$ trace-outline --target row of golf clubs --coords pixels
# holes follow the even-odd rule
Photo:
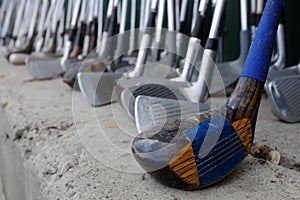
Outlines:
[[[140,125],[140,129],[143,133],[136,137],[132,146],[132,150],[139,164],[154,177],[167,185],[183,189],[192,190],[208,186],[218,181],[230,173],[249,153],[253,140],[259,105],[271,60],[276,31],[281,32],[278,28],[279,15],[283,6],[283,0],[267,0],[266,9],[256,33],[255,27],[256,23],[252,23],[252,35],[256,35],[250,50],[244,55],[243,48],[239,49],[241,55],[238,60],[229,63],[226,70],[219,66],[223,64],[217,65],[222,77],[226,77],[222,71],[230,71],[228,78],[233,77],[233,83],[237,80],[241,71],[237,86],[225,106],[217,107],[203,104],[199,106],[198,101],[205,101],[208,97],[207,90],[213,71],[214,62],[217,56],[219,34],[226,1],[222,0],[213,1],[214,13],[204,51],[201,53],[199,33],[202,29],[208,1],[201,0],[196,15],[191,36],[185,43],[189,44],[182,72],[175,78],[170,78],[170,71],[163,76],[162,71],[158,71],[159,77],[140,76],[147,71],[143,64],[156,65],[147,59],[154,36],[152,31],[146,30],[142,32],[140,48],[133,71],[128,71],[133,68],[128,65],[125,70],[117,70],[121,67],[114,66],[110,45],[114,45],[114,40],[105,42],[103,48],[99,48],[97,58],[98,63],[91,68],[91,64],[95,64],[95,59],[87,64],[79,62],[82,68],[75,70],[81,90],[93,105],[103,105],[112,101],[112,91],[114,86],[118,99],[128,112]],[[58,60],[60,74],[78,67],[76,60],[71,60],[73,51],[75,55],[79,54],[74,41],[75,30],[78,24],[77,19],[80,10],[87,10],[87,1],[79,0],[74,3],[73,9],[65,9],[72,12],[72,18],[70,25],[70,35],[67,40],[63,40],[64,45],[57,45],[64,48],[63,52],[64,56]],[[154,110],[154,104],[163,106],[169,121],[165,123],[158,119],[158,124],[147,124],[147,118],[140,117],[142,106],[149,119],[158,113],[148,114]],[[143,8],[148,11],[145,24],[149,27],[160,27],[160,25],[155,25],[156,13],[164,4],[154,0]],[[241,35],[240,40],[242,41],[244,31],[248,32],[247,15],[247,0],[241,0]],[[113,22],[117,21],[117,12],[126,13],[126,6],[120,6],[117,0],[110,4],[108,15]],[[174,18],[171,13],[176,10],[172,0],[167,1],[168,13],[168,28],[171,32],[175,30],[174,20],[169,20]],[[200,65],[198,78],[193,82],[193,77],[189,77],[190,67],[197,64],[196,58],[198,54],[202,55]],[[282,56],[280,46],[282,39],[278,33],[277,51],[273,52],[273,65],[277,66]],[[27,36],[22,35],[10,46],[17,47],[27,44],[31,31],[25,31]],[[97,34],[104,38],[108,35],[116,33],[114,26],[109,26],[108,31],[98,31]],[[37,7],[30,15],[32,20],[24,21],[25,30],[31,30],[30,22],[36,19]],[[45,73],[43,66],[34,68],[30,58],[29,67],[32,73],[39,72]],[[175,57],[172,53],[179,53],[171,46],[170,50],[166,51],[166,58]],[[184,117],[182,113],[189,109],[187,116],[197,113],[194,118]],[[3,25],[5,37],[7,33],[5,24],[9,24],[6,15]],[[53,10],[58,10],[57,15],[62,13],[58,1]],[[258,1],[258,6],[254,6],[254,0],[251,8],[262,8],[262,1]],[[176,35],[168,34],[168,40],[176,41]],[[93,69],[98,72],[89,73],[85,72],[86,68]],[[84,47],[85,40],[80,40],[80,47]],[[184,5],[176,12],[182,14]],[[250,37],[245,37],[248,45],[251,41]],[[271,67],[275,71],[284,67]],[[120,27],[120,31],[124,31],[124,24]],[[168,45],[173,45],[177,42],[169,42]],[[161,122],[163,127],[156,128]],[[3,44],[7,45],[6,36]],[[45,25],[46,17],[41,24]],[[118,6],[122,8],[122,12],[118,10]],[[66,27],[61,29],[64,34]],[[47,42],[43,36],[43,43]],[[244,69],[241,68],[245,60]],[[121,3],[126,5],[126,0]],[[12,3],[7,3],[9,8]],[[40,58],[44,62],[46,58]],[[103,71],[101,64],[105,66]],[[159,66],[157,70],[163,70]],[[132,61],[127,60],[129,65]],[[208,112],[199,112],[205,110]],[[272,83],[271,79],[268,84]]]
[[[203,102],[207,99],[208,95],[206,82],[211,82],[212,72],[211,61],[221,60],[221,54],[215,54],[217,50],[209,52],[209,56],[202,57],[203,51],[198,47],[201,42],[206,41],[204,28],[204,21],[209,24],[216,25],[207,19],[207,13],[209,0],[193,1],[193,11],[191,38],[181,37],[171,31],[183,31],[184,23],[187,23],[186,16],[188,1],[140,1],[140,13],[132,11],[137,11],[137,1],[99,1],[95,0],[89,1],[80,0],[74,1],[47,1],[3,0],[0,12],[2,13],[1,24],[3,28],[1,35],[6,56],[14,63],[23,63],[26,57],[28,69],[35,78],[42,79],[54,77],[61,74],[65,76],[64,80],[72,86],[77,75],[80,88],[91,105],[98,106],[105,105],[115,100],[112,96],[113,84],[122,77],[129,77],[136,80],[128,85],[127,80],[119,81],[122,86],[117,97],[134,120],[134,105],[136,97],[143,95],[155,97],[188,100],[195,103],[199,101]],[[297,77],[285,77],[285,75],[297,75],[300,68],[296,66],[283,71],[285,64],[285,52],[283,23],[278,27],[277,48],[273,56],[271,72],[265,88],[270,97],[274,113],[281,119],[286,121],[297,120],[298,110],[293,109],[293,115],[285,113],[298,106],[285,102],[290,101],[296,102],[294,97],[281,95],[288,92],[287,83],[297,84]],[[221,63],[217,66],[226,87],[230,86],[236,82],[247,54],[251,41],[249,35],[247,14],[247,1],[241,1],[240,57],[234,61]],[[251,5],[251,31],[253,39],[264,5],[264,0],[252,0]],[[145,31],[125,33],[126,26],[132,29],[136,28],[138,13],[140,17],[138,27],[156,27],[155,35],[150,31]],[[162,30],[165,10],[167,10],[169,37]],[[210,39],[220,39],[218,32],[222,27],[211,27]],[[96,45],[117,33],[120,33],[117,44],[107,41],[101,45]],[[135,48],[154,47],[149,58],[149,49],[141,50],[137,58],[132,53]],[[201,71],[202,78],[197,78],[198,70],[193,70],[200,58],[202,58]],[[82,61],[92,50],[96,50],[89,63],[82,65]],[[179,59],[185,57],[182,73],[172,70],[171,65],[175,69],[180,66]],[[145,80],[144,75],[148,73],[147,68],[151,71],[159,71],[149,80]],[[164,35],[169,41],[173,40],[176,45],[168,44],[160,45]],[[124,56],[112,64],[113,60],[120,56],[121,52],[129,52],[129,56]],[[181,111],[191,112],[193,110],[188,103]],[[166,54],[162,53],[156,48],[167,48],[170,52]],[[221,86],[210,89],[212,93],[220,91]],[[273,80],[279,76],[284,76],[284,81]],[[178,77],[165,81],[164,77],[172,77],[180,75]],[[160,60],[161,55],[168,55],[168,59]],[[126,38],[131,40],[128,45],[124,47]],[[135,87],[141,80],[144,86],[138,90],[141,85]],[[215,10],[216,1],[212,1],[212,9]],[[140,43],[135,42],[137,35],[141,39]],[[174,111],[176,101],[169,111]],[[169,95],[170,88],[176,95]],[[31,53],[31,57],[26,56],[22,53]],[[84,71],[106,72],[104,73],[93,73]],[[198,81],[190,86],[190,81]],[[177,56],[172,55],[171,51],[176,52]],[[146,92],[156,90],[160,88],[154,93]],[[178,88],[184,88],[182,93]],[[146,62],[151,66],[145,67]],[[167,100],[167,104],[174,101]],[[106,12],[107,18],[102,14]],[[115,45],[117,50],[113,53]],[[127,20],[129,15],[130,24]],[[155,69],[153,65],[158,65]],[[188,87],[189,91],[184,91]],[[222,17],[223,13],[218,14]],[[153,84],[144,84],[148,82]]]

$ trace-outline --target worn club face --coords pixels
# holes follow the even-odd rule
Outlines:
[[[152,129],[137,136],[132,145],[132,150],[137,161],[148,173],[164,184],[177,188],[189,190],[193,190],[208,186],[218,181],[223,178],[233,170],[246,156],[250,150],[253,140],[256,119],[263,87],[263,82],[248,78],[242,77],[239,81],[238,85],[229,101],[224,107],[206,112],[192,118],[181,120],[176,120],[166,123],[162,129]]]

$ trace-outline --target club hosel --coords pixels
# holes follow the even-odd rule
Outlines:
[[[203,17],[199,12],[198,14],[195,26],[191,34],[191,37],[195,37],[201,39],[203,31],[205,19],[204,15]]]
[[[180,32],[176,34],[176,52],[177,52],[175,64],[176,68],[179,68],[180,66],[180,62],[183,57],[185,57],[187,49],[187,48],[184,42],[185,42],[184,39],[185,36]]]
[[[239,36],[240,34],[240,54],[238,60],[243,59],[243,61],[244,61],[248,53],[250,44],[250,40],[251,36],[249,31],[247,30],[243,30],[245,31],[240,31]]]
[[[268,0],[264,12],[257,30],[256,35],[252,44],[249,51],[243,70],[241,74],[242,77],[247,77],[251,78],[265,82],[266,80],[273,51],[274,44],[276,37],[279,20],[283,6],[283,0]]]
[[[124,54],[126,53],[126,48],[125,48],[127,45],[126,34],[124,33],[120,33],[118,36],[117,47],[115,55],[116,59],[116,63],[118,64],[121,63],[123,55]]]
[[[69,31],[69,40],[71,43],[75,41],[77,30],[77,26],[73,27],[72,26],[70,30]]]
[[[172,31],[168,31],[166,34],[167,39],[167,43],[165,44],[168,51],[167,59],[167,63],[170,64],[171,67],[176,68],[176,66],[174,66],[176,59],[176,32]]]
[[[278,54],[279,56],[277,60],[274,64],[274,68],[275,66],[278,70],[282,70],[284,68],[285,64],[286,55],[285,54],[285,44],[284,39],[285,41],[284,32],[284,25],[281,23],[279,23],[277,34],[276,42],[278,47]]]
[[[146,63],[148,52],[149,54],[149,47],[151,46],[152,36],[148,34],[144,34],[143,36],[139,50],[138,56],[137,58],[136,65],[133,71],[128,73],[129,74],[125,75],[131,78],[134,77],[138,77],[142,75],[144,71],[144,64]]]
[[[107,17],[104,27],[104,31],[102,32],[108,32],[110,24],[111,18],[111,16],[107,16]]]
[[[67,60],[69,57],[69,55],[72,49],[72,45],[73,46],[71,41],[67,41],[66,44],[66,45],[64,49],[64,53],[62,58],[60,62],[60,65],[61,63],[63,69],[66,70],[66,66],[65,64]]]
[[[83,42],[83,48],[82,53],[83,51],[82,55],[84,56],[87,56],[88,52],[89,54],[90,45],[90,41],[92,30],[91,31],[92,27],[92,21],[91,21],[87,23],[86,27],[85,34]]]
[[[195,86],[194,85],[195,89],[194,91],[196,94],[196,99],[200,101],[198,102],[204,102],[207,100],[208,96],[208,94],[212,78],[212,72],[213,74],[215,64],[214,61],[217,55],[217,53],[215,50],[209,49],[205,49],[203,54],[202,61],[199,73],[199,76]]]
[[[198,38],[192,37],[189,40],[187,52],[185,58],[185,60],[183,70],[180,76],[181,76],[183,80],[187,80],[188,78],[189,71],[190,71],[192,67],[196,65],[194,57],[195,58],[196,58],[199,50],[201,47],[200,41],[201,42]]]
[[[97,45],[98,31],[98,19],[96,18],[95,17],[92,23],[91,34],[90,43],[89,47],[90,45],[90,47],[89,51],[93,50]]]

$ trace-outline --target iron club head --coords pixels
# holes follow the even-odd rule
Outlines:
[[[173,120],[178,118],[178,116],[185,117],[194,115],[204,111],[212,109],[214,106],[207,104],[202,104],[179,100],[161,98],[148,96],[137,96],[135,103],[135,120],[138,133],[146,131],[152,128],[157,125],[163,125],[167,121]]]
[[[300,121],[300,108],[299,104],[300,100],[300,91],[299,87],[300,83],[300,76],[298,75],[294,75],[292,76],[286,76],[280,77],[268,83],[266,92],[267,92],[271,105],[273,114],[279,119],[285,121],[285,122],[294,123]]]

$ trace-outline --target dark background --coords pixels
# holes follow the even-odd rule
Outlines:
[[[287,66],[298,64],[300,57],[300,22],[297,20],[300,20],[300,0],[285,0],[285,6],[284,10],[285,20],[285,26],[286,58],[286,62]],[[238,57],[239,51],[239,41],[238,43],[239,33],[238,31],[239,27],[239,0],[228,0],[226,14],[226,18],[224,31],[223,52],[223,60],[232,60]],[[250,4],[248,7],[250,8]]]

